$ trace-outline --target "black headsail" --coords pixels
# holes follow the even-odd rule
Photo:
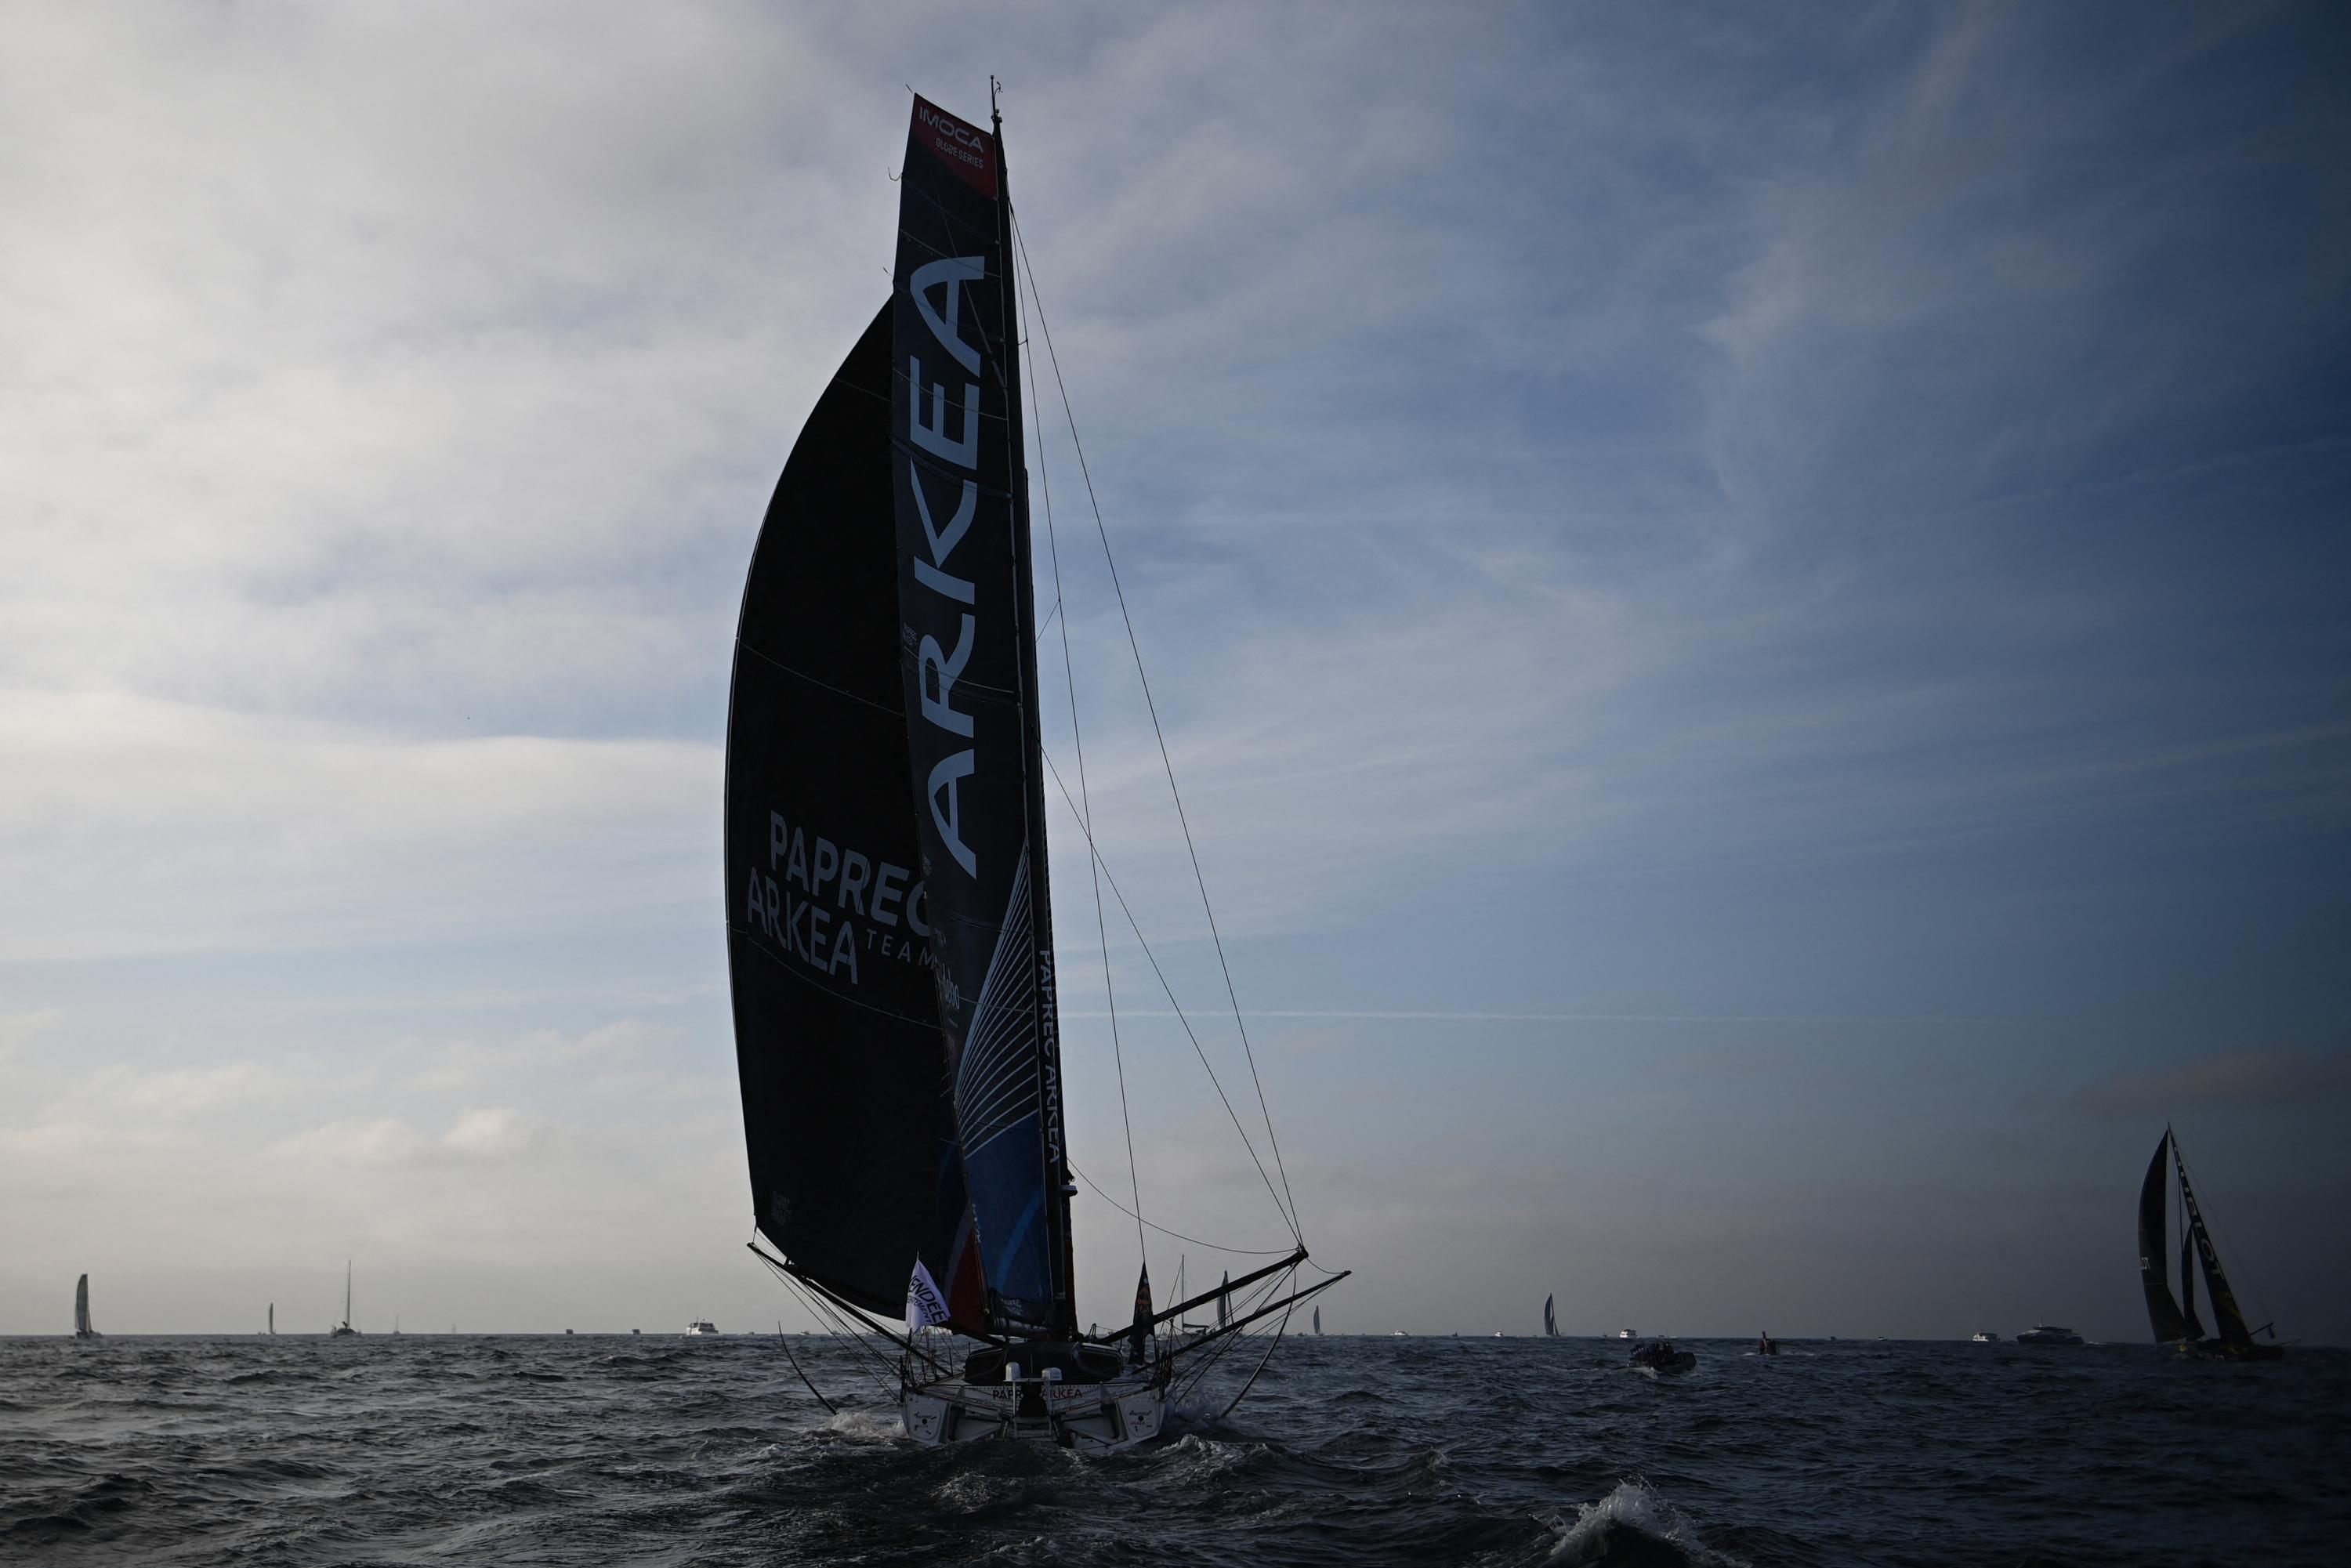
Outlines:
[[[927,904],[907,784],[907,731],[900,667],[897,547],[891,484],[892,313],[885,306],[862,335],[810,414],[780,477],[755,549],[738,626],[727,736],[725,853],[734,1019],[756,1225],[795,1269],[852,1301],[895,1318],[918,1257],[967,1326],[980,1326],[978,1266],[957,1237],[966,1211],[928,942]]]
[[[2192,1323],[2172,1295],[2168,1280],[2168,1205],[2170,1134],[2168,1129],[2153,1155],[2143,1182],[2139,1199],[2138,1236],[2142,1278],[2153,1335],[2158,1343],[2201,1338],[2200,1328]]]
[[[2188,1177],[2175,1138],[2171,1143],[2179,1177],[2181,1200],[2189,1217],[2189,1228],[2201,1270],[2219,1338],[2234,1351],[2252,1347],[2253,1339],[2234,1297]]]
[[[916,99],[905,155],[891,319],[889,464],[897,528],[905,745],[936,967],[937,1010],[951,1069],[963,1160],[995,1325],[1011,1333],[1076,1337],[1036,692],[1033,602],[1004,168],[1000,139]]]

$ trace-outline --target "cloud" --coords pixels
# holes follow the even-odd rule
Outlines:
[[[2293,1048],[2246,1049],[2210,1056],[2171,1068],[2113,1073],[2085,1085],[2070,1098],[2081,1109],[2106,1114],[2161,1114],[2186,1106],[2218,1104],[2277,1105],[2336,1097],[2351,1091],[2351,1053],[2323,1054]]]
[[[325,1124],[277,1140],[267,1151],[274,1158],[308,1169],[350,1166],[380,1168],[399,1167],[417,1163],[430,1146],[428,1141],[405,1121],[396,1117],[349,1118]]]
[[[381,941],[462,928],[559,928],[597,912],[686,899],[702,891],[714,842],[718,761],[716,747],[653,739],[578,740],[522,736],[436,738],[347,723],[221,709],[115,694],[0,692],[0,748],[11,760],[0,807],[0,873],[16,893],[0,914],[0,945],[19,961]]]
[[[441,1147],[465,1159],[493,1164],[522,1155],[549,1131],[508,1108],[467,1109],[440,1141]]]

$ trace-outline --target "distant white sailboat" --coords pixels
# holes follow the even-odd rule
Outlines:
[[[275,1333],[274,1320],[274,1301],[267,1306],[266,1334],[274,1337]]]
[[[347,1259],[346,1309],[344,1318],[340,1324],[330,1330],[330,1337],[356,1337],[359,1333],[351,1324],[351,1264]]]
[[[76,1290],[74,1337],[78,1339],[92,1339],[102,1336],[92,1326],[89,1304],[89,1276],[84,1272],[78,1279]]]

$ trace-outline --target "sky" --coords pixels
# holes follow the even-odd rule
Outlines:
[[[1287,1236],[1201,1062],[1255,1115],[1242,1045],[1103,562],[1113,549],[1287,1175],[1317,1262],[1355,1271],[1323,1306],[1332,1332],[1533,1332],[1548,1293],[1568,1332],[1955,1336],[2054,1320],[2098,1339],[2144,1338],[2132,1211],[2140,1172],[2171,1121],[2255,1316],[2308,1342],[2351,1341],[2351,17],[2328,5],[1073,6],[0,5],[0,1333],[59,1333],[84,1270],[101,1330],[324,1330],[351,1263],[363,1330],[753,1329],[808,1322],[755,1262],[726,992],[718,798],[733,624],[754,535],[800,421],[886,291],[909,87],[971,119],[1001,76],[1009,176],[1054,352],[1031,382],[1040,524],[1051,485],[1046,746],[1068,779],[1081,732],[1099,841],[1200,1048],[1123,923],[1101,935],[1071,817],[1051,824],[1072,1144],[1088,1180],[1124,1197],[1122,1063],[1146,1218],[1155,1280],[1241,1269]],[[1076,1202],[1081,1317],[1123,1318],[1138,1260],[1134,1225],[1089,1188]]]

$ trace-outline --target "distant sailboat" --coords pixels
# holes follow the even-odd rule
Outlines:
[[[1228,1327],[1229,1321],[1229,1309],[1228,1304],[1230,1285],[1228,1270],[1223,1275],[1216,1302],[1218,1329]]]
[[[1320,1317],[1320,1311],[1319,1306],[1314,1309],[1312,1316],[1312,1331],[1318,1337],[1323,1333]]]
[[[84,1272],[78,1279],[76,1290],[74,1337],[78,1339],[92,1339],[102,1336],[92,1326],[89,1304],[89,1276]]]
[[[2274,1342],[2273,1325],[2248,1329],[2189,1182],[2175,1134],[2168,1125],[2144,1176],[2139,1202],[2138,1232],[2142,1280],[2154,1337],[2158,1343],[2176,1343],[2181,1354],[2201,1359],[2244,1362],[2283,1359],[2283,1345],[2256,1343],[2254,1333],[2267,1332]],[[2168,1199],[2174,1171],[2180,1200],[2179,1297],[2174,1300],[2168,1283],[2168,1249],[2171,1234]],[[2207,1337],[2195,1311],[2191,1261],[2199,1264],[2218,1334]]]
[[[267,1306],[266,1333],[270,1336],[275,1336],[274,1317],[274,1301]]]
[[[1543,1309],[1543,1333],[1545,1337],[1559,1337],[1554,1308],[1555,1297],[1547,1295]]]
[[[359,1333],[351,1324],[351,1264],[347,1259],[346,1307],[344,1318],[340,1324],[330,1331],[330,1337],[356,1337]]]

